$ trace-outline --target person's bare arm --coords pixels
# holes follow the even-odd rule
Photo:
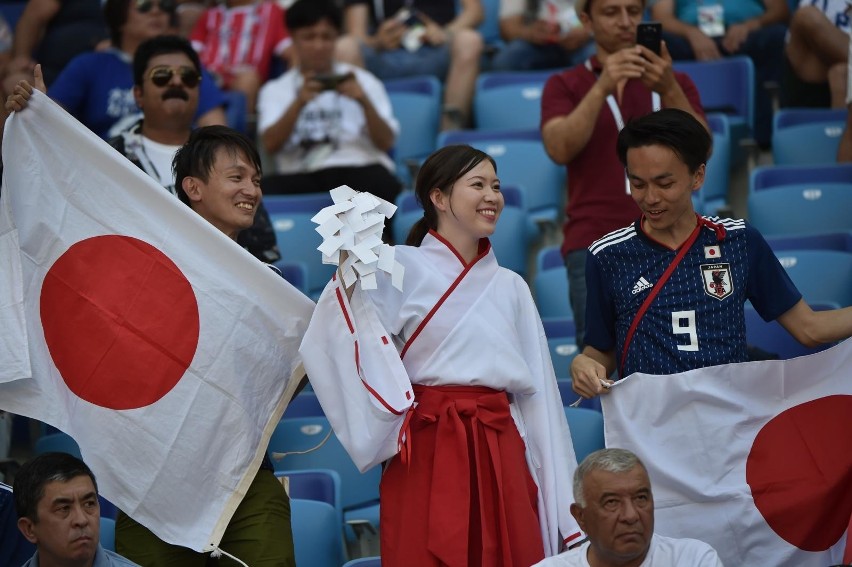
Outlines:
[[[651,15],[654,20],[661,22],[665,31],[686,38],[693,50],[696,60],[706,60],[719,59],[721,55],[714,41],[697,27],[682,22],[676,17],[674,0],[660,0],[651,7]]]
[[[813,347],[826,343],[842,340],[852,336],[852,307],[820,311],[814,311],[804,300],[800,300],[790,309],[779,317],[778,321],[798,342],[808,347]]]
[[[455,18],[445,26],[447,31],[452,32],[462,29],[468,28],[473,29],[477,27],[484,19],[484,11],[481,0],[461,0],[461,6]]]
[[[568,164],[580,153],[590,140],[600,112],[608,95],[616,93],[619,83],[623,84],[630,78],[640,78],[645,69],[638,46],[621,50],[609,56],[597,81],[570,114],[550,119],[542,128],[542,139],[548,155],[558,164]]]
[[[50,22],[58,13],[62,4],[57,0],[29,0],[16,25],[13,39],[12,58],[9,67],[10,72],[28,71],[33,65],[32,55],[36,48],[40,43],[47,27]]]
[[[365,117],[368,133],[373,144],[379,149],[386,152],[390,150],[395,141],[395,135],[392,129],[378,113],[369,98],[364,92],[354,75],[351,78],[344,81],[339,85],[337,90],[343,95],[353,99],[361,106]]]
[[[346,33],[376,50],[390,50],[398,48],[401,44],[402,38],[406,29],[402,22],[393,17],[389,17],[380,23],[374,35],[369,35],[370,19],[369,5],[365,4],[356,4],[346,8],[344,15],[344,28]]]
[[[585,398],[590,398],[610,391],[602,384],[609,384],[613,382],[607,378],[615,371],[616,363],[614,351],[604,352],[587,345],[581,354],[577,355],[572,361],[570,369],[572,380],[572,389],[579,395]]]
[[[322,87],[319,82],[306,77],[301,88],[291,104],[280,118],[262,133],[261,138],[265,150],[271,154],[280,150],[291,136],[299,116],[304,107],[320,93]]]
[[[763,27],[778,23],[784,23],[788,22],[790,16],[789,7],[787,0],[764,0],[765,11],[760,16],[735,24],[729,26],[723,39],[722,44],[729,53],[737,53],[748,36],[748,34]]]

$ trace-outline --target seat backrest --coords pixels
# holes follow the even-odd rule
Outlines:
[[[743,121],[748,127],[750,131],[754,132],[754,96],[755,90],[754,67],[752,60],[746,56],[732,56],[710,61],[677,61],[673,63],[673,68],[690,76],[699,92],[704,112],[721,112],[729,116],[731,120]]]
[[[303,264],[307,272],[306,290],[309,297],[318,295],[334,273],[335,266],[322,263],[321,253],[317,249],[323,238],[315,231],[316,225],[310,220],[320,209],[333,203],[328,193],[317,194],[289,195],[269,195],[264,197],[264,203],[269,213],[276,235],[279,248],[282,252],[282,262]]]
[[[782,235],[810,234],[852,230],[852,186],[852,182],[845,184],[820,184],[788,185],[752,192],[748,197],[748,219],[757,229],[767,236]]]
[[[852,232],[836,232],[834,233],[822,233],[810,235],[768,237],[766,240],[775,253],[780,256],[783,251],[790,250],[830,250],[843,251],[852,253]]]
[[[504,72],[482,73],[477,80],[477,84],[473,102],[475,123],[478,130],[528,129],[538,130],[540,126],[542,91],[547,80],[554,71],[525,71],[523,72]]]
[[[544,318],[574,318],[569,300],[568,277],[566,268],[559,247],[550,246],[541,249],[537,255],[537,269],[533,279],[533,286],[536,303],[540,316]]]
[[[313,391],[303,390],[291,400],[284,413],[284,418],[324,416],[323,410],[314,392]]]
[[[346,563],[345,563],[343,567],[381,567],[381,561],[380,557],[364,557],[362,558],[354,559]]]
[[[539,130],[524,130],[474,131],[455,131],[442,133],[438,139],[439,147],[454,144],[468,144],[489,154],[496,161],[498,177],[504,185],[514,185],[524,187],[526,194],[526,206],[531,216],[536,219],[540,215],[555,222],[562,209],[566,194],[565,185],[566,170],[552,161],[545,152]]]
[[[344,510],[378,501],[379,494],[378,489],[381,472],[377,466],[362,474],[357,468],[333,432],[327,419],[320,416],[291,418],[281,419],[270,438],[269,446],[276,472],[311,469],[330,469],[337,472],[341,480],[341,505]],[[315,450],[308,451],[320,444],[329,433],[331,433],[327,441]],[[288,453],[280,459],[273,453]]]
[[[294,287],[303,293],[307,293],[307,269],[303,263],[299,262],[288,262],[284,260],[280,260],[274,264],[281,272],[283,277]]]
[[[100,543],[103,548],[110,551],[115,551],[115,520],[107,517],[100,517]]]
[[[749,192],[753,193],[786,185],[803,185],[812,184],[815,188],[825,184],[839,184],[843,185],[852,183],[852,164],[835,164],[824,165],[772,165],[755,167],[750,174]]]
[[[295,552],[296,564],[314,567],[338,567],[344,558],[341,527],[334,508],[325,502],[293,498],[290,502],[291,506],[291,522]]]
[[[589,454],[597,450],[605,448],[604,429],[604,422],[602,413],[591,409],[566,406],[564,410],[568,423],[578,464]]]
[[[80,449],[76,441],[69,435],[63,432],[58,432],[44,435],[36,440],[34,448],[34,454],[37,455],[50,452],[60,452],[70,454],[78,458],[82,459]]]
[[[705,180],[701,190],[701,213],[714,215],[718,209],[726,204],[728,199],[728,190],[730,183],[731,159],[731,138],[729,121],[726,115],[719,113],[709,113],[706,117],[713,136],[713,151],[706,167]]]
[[[773,117],[772,151],[774,163],[778,165],[797,164],[810,165],[835,163],[840,140],[845,126],[847,113],[846,109],[787,108],[778,110]]]
[[[398,171],[402,174],[405,160],[415,158],[423,158],[434,151],[436,138],[440,124],[440,115],[442,100],[442,87],[440,81],[432,75],[389,80],[384,83],[392,105],[394,114],[400,125],[400,131],[392,152]]]
[[[852,253],[830,250],[786,250],[775,253],[779,261],[807,302],[812,303],[835,303],[843,307],[852,305]]]

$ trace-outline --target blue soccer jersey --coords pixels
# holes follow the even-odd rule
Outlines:
[[[706,219],[726,229],[721,240],[712,227],[702,227],[696,240],[651,304],[638,326],[629,347],[622,376],[637,372],[653,374],[670,374],[703,367],[747,360],[744,303],[748,298],[764,320],[773,320],[794,306],[802,297],[762,236],[743,220],[713,218]],[[610,233],[592,244],[587,259],[587,344],[601,351],[614,351],[617,364],[621,361],[623,345],[635,315],[678,252],[647,237],[637,220],[633,225]]]

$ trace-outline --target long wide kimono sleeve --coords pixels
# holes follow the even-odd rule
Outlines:
[[[514,394],[513,401],[519,411],[530,469],[539,487],[539,512],[546,557],[558,554],[563,543],[569,545],[580,540],[581,531],[570,511],[570,506],[573,502],[573,475],[577,465],[571,437],[555,376],[543,327],[527,287],[519,285],[519,306],[516,322],[521,349],[531,374],[538,381],[535,394]]]
[[[398,451],[400,429],[414,399],[410,381],[390,334],[383,324],[368,294],[356,287],[350,301],[337,277],[327,285],[318,302],[300,348],[305,369],[319,401],[338,438],[356,465],[362,472],[394,456]]]

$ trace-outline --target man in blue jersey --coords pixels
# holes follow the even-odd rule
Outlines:
[[[747,361],[743,303],[748,299],[765,320],[776,320],[801,343],[809,346],[843,339],[852,335],[852,307],[815,313],[806,303],[761,235],[745,221],[700,217],[694,211],[690,195],[701,187],[713,140],[704,127],[688,113],[677,109],[664,109],[628,123],[618,136],[617,152],[630,180],[631,195],[642,212],[641,218],[628,227],[612,232],[590,245],[586,268],[588,293],[586,348],[571,364],[574,391],[587,398],[607,390],[609,376],[617,370],[621,378],[635,372],[670,374],[713,365]]]

